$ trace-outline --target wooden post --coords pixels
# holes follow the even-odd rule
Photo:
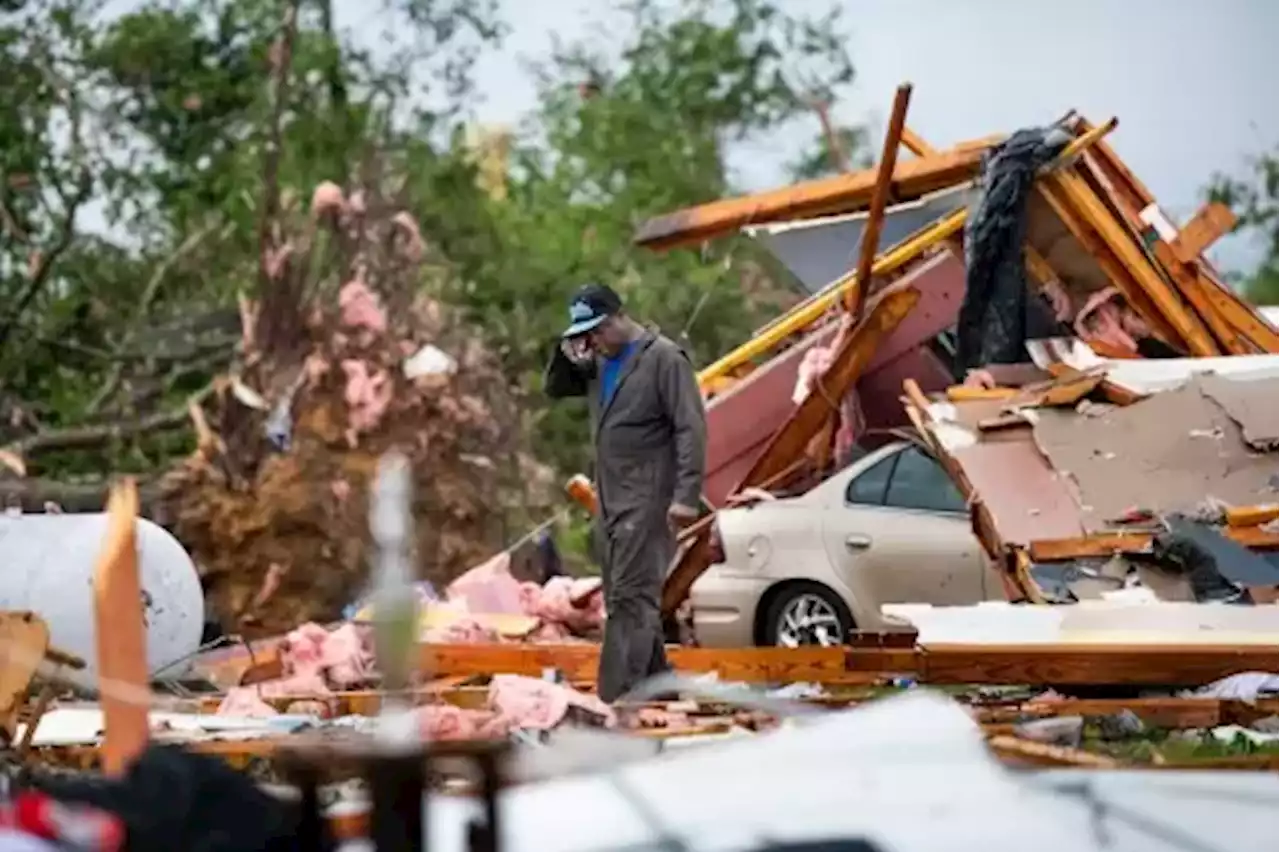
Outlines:
[[[148,739],[148,706],[138,698],[149,694],[145,634],[136,545],[137,488],[132,479],[127,479],[113,486],[107,504],[108,524],[106,538],[94,574],[94,597],[99,693],[104,720],[104,740],[101,750],[102,771],[110,777],[121,777],[132,762],[146,747]]]
[[[892,188],[892,181],[912,88],[910,83],[903,83],[897,89],[885,137],[861,245],[857,269],[856,286],[847,293],[846,306],[851,313],[855,324],[860,318],[869,288],[871,271],[876,255],[886,207]]]

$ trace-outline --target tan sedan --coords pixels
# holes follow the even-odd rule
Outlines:
[[[708,647],[836,645],[853,629],[879,629],[889,626],[879,612],[884,603],[972,604],[987,599],[1003,599],[1003,590],[972,532],[964,498],[937,462],[920,445],[899,441],[870,452],[804,495],[722,510],[716,518],[725,558],[700,577],[690,593],[697,640]]]

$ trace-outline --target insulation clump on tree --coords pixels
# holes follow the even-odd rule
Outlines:
[[[327,182],[314,191],[309,218],[286,208],[264,236],[258,298],[241,300],[244,338],[237,364],[203,406],[192,408],[200,448],[165,478],[161,507],[166,522],[199,564],[212,611],[225,628],[281,632],[308,620],[332,619],[363,590],[370,561],[367,493],[379,455],[395,447],[410,457],[414,478],[416,563],[423,578],[442,585],[492,555],[525,511],[551,499],[551,474],[524,454],[525,434],[514,391],[503,376],[496,356],[446,307],[428,295],[448,269],[425,259],[431,254],[411,216],[365,188],[349,194]]]

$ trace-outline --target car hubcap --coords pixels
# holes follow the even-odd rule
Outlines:
[[[803,594],[791,601],[782,612],[777,629],[777,645],[783,647],[797,647],[809,645],[828,647],[843,644],[839,619],[833,607],[821,597],[811,594]]]

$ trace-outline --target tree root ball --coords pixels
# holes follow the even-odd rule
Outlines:
[[[342,273],[341,298],[330,288],[293,307],[309,318],[304,323],[269,323],[267,300],[244,313],[257,328],[301,328],[302,339],[272,340],[246,326],[246,353],[238,375],[222,379],[208,404],[194,412],[202,448],[165,478],[161,504],[166,523],[192,554],[202,574],[211,611],[227,631],[280,633],[306,621],[332,619],[364,590],[376,554],[369,537],[368,492],[379,456],[394,447],[409,456],[414,476],[415,560],[420,576],[441,587],[521,534],[527,522],[550,510],[554,478],[526,454],[526,430],[517,395],[476,333],[435,300],[414,292],[422,278],[414,273],[420,247],[412,245],[409,259],[389,241],[352,239],[353,252]],[[355,226],[363,233],[378,222],[372,211]],[[390,228],[404,228],[388,215]]]

